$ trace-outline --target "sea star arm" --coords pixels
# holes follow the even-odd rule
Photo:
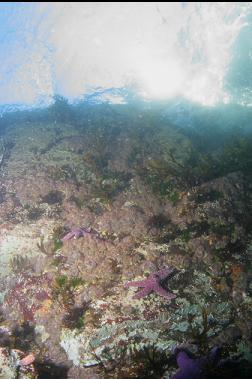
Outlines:
[[[218,363],[220,359],[220,351],[219,347],[214,347],[207,355],[199,358],[193,359],[189,357],[185,351],[180,351],[177,355],[177,363],[180,369],[172,377],[172,379],[202,379],[202,373],[204,369],[210,361],[213,367],[218,367]]]
[[[124,285],[127,287],[131,286],[134,287],[145,287],[146,285],[146,280],[143,280],[139,281],[129,282]]]
[[[149,294],[153,291],[154,291],[159,295],[165,297],[165,298],[170,300],[176,297],[177,296],[171,293],[170,293],[166,290],[160,285],[162,280],[169,278],[169,276],[173,273],[174,269],[172,268],[168,268],[168,267],[160,270],[152,274],[147,278],[143,280],[139,281],[129,282],[125,284],[125,287],[142,287],[144,288],[133,297],[136,298],[140,298],[145,296]]]
[[[85,234],[84,233],[81,229],[78,229],[74,231],[74,237],[75,239],[79,239],[82,235],[84,237],[87,235]]]
[[[176,295],[172,293],[169,292],[160,286],[156,286],[156,287],[152,289],[158,294],[170,300],[177,297],[176,296]]]
[[[159,280],[162,280],[167,279],[173,274],[174,270],[174,268],[173,267],[169,268],[171,267],[166,267],[162,269],[153,274],[154,276],[158,277]]]
[[[191,367],[191,363],[192,359],[189,358],[186,352],[182,351],[180,351],[177,356],[177,363],[180,369],[187,369]]]
[[[65,241],[72,239],[75,235],[75,233],[74,232],[70,232],[68,233],[60,240]]]
[[[208,359],[210,360],[212,364],[216,364],[220,361],[221,351],[219,347],[217,346],[212,348],[208,355]]]
[[[134,296],[133,298],[135,299],[139,299],[148,295],[152,292],[152,288],[146,287],[144,288],[135,295]]]
[[[205,366],[207,361],[205,357],[204,357],[197,359],[193,359],[189,358],[186,352],[182,351],[178,353],[177,358],[177,363],[179,367],[179,371],[171,378],[174,379],[200,379],[203,367]]]

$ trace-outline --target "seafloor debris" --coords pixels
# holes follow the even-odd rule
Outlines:
[[[30,365],[35,361],[35,357],[33,353],[31,353],[29,354],[20,360],[19,363],[20,366],[26,366]]]
[[[16,349],[0,348],[0,378],[7,379],[14,379],[18,378],[27,379],[38,379],[38,374],[37,374],[33,364],[35,360],[35,356],[33,354],[25,355],[23,351]]]

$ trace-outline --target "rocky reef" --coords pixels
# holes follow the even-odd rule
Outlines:
[[[4,131],[1,145],[0,178],[0,377],[6,378],[24,378],[93,378],[178,378],[175,347],[183,347],[187,362],[196,362],[218,347],[222,360],[230,362],[235,378],[250,378],[252,361],[252,288],[251,175],[252,159],[250,139],[239,135],[229,138],[211,151],[203,150],[196,135],[173,125],[162,117],[160,109],[139,109],[129,106],[96,105],[88,107],[73,108],[64,102],[64,113],[52,109],[45,118],[38,121],[29,114],[19,122],[13,120]],[[16,364],[30,354],[36,358],[24,366]],[[143,295],[136,295],[136,284],[143,286]],[[226,378],[227,371],[219,369],[217,378]],[[160,274],[164,268],[174,268],[163,275]]]

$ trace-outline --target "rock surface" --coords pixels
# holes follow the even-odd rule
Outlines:
[[[237,355],[251,350],[252,286],[251,264],[252,260],[252,238],[249,231],[251,194],[243,172],[230,170],[213,178],[192,182],[194,166],[185,165],[190,154],[191,140],[184,134],[169,124],[151,134],[151,129],[123,127],[105,129],[97,127],[82,128],[68,124],[24,123],[20,125],[15,124],[6,131],[5,139],[12,142],[10,154],[1,167],[0,210],[0,280],[1,322],[11,331],[7,339],[14,350],[21,346],[36,356],[36,367],[49,378],[141,378],[148,372],[159,378],[176,370],[175,363],[169,364],[175,346],[184,343],[196,354],[206,354],[215,346],[223,347],[225,354]],[[177,298],[168,301],[154,293],[139,299],[134,298],[135,289],[125,287],[126,282],[141,281],[165,266],[176,268],[177,274],[161,285]],[[61,240],[69,231],[84,227],[96,231],[78,239]],[[13,378],[3,370],[12,370],[11,356],[3,346],[1,356],[3,378]],[[22,378],[36,378],[35,371],[28,374],[22,373]],[[157,364],[161,370],[155,374]],[[151,359],[154,354],[158,362]]]

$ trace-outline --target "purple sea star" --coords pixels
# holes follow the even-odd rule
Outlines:
[[[176,297],[176,295],[172,293],[169,292],[161,286],[161,282],[170,277],[173,272],[174,272],[174,268],[171,268],[167,267],[153,273],[149,275],[149,277],[143,280],[139,281],[129,282],[125,284],[125,287],[131,287],[129,286],[138,287],[143,287],[143,289],[138,292],[134,297],[136,299],[142,298],[148,295],[152,292],[156,292],[159,295],[164,297],[169,300],[170,300]]]
[[[220,350],[218,347],[214,347],[207,356],[200,357],[195,359],[189,358],[188,354],[184,351],[180,351],[177,355],[177,363],[180,369],[173,375],[171,379],[201,379],[204,371],[208,366],[213,367],[217,365],[219,361],[220,357]]]
[[[61,240],[62,242],[67,241],[71,239],[77,239],[81,237],[86,237],[91,234],[94,234],[97,238],[97,233],[91,230],[93,229],[89,228],[86,228],[81,227],[77,228],[74,228],[64,236]]]

